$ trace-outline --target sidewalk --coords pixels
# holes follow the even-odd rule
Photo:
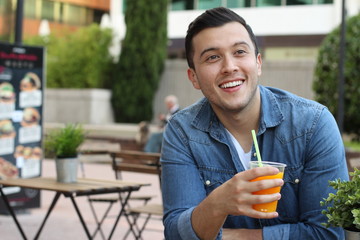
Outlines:
[[[61,196],[54,209],[50,215],[40,235],[40,240],[71,240],[75,239],[78,240],[87,239],[86,235],[70,199]],[[33,239],[43,219],[54,196],[54,192],[48,191],[42,191],[41,196],[41,208],[29,209],[24,213],[19,213],[17,217],[28,239]],[[135,192],[132,195],[141,194],[159,196],[151,200],[152,203],[161,203],[159,183],[157,176],[148,174],[128,173],[123,173],[123,179],[130,181],[150,182],[151,186],[142,188],[139,193]],[[2,240],[20,240],[21,236],[11,216],[0,215],[0,235]],[[114,173],[110,165],[102,164],[84,164],[85,173],[87,178],[114,179]],[[143,240],[163,240],[163,226],[161,220],[153,219],[149,221],[146,229],[143,233]],[[91,233],[95,230],[96,224],[86,197],[78,197],[76,199],[84,218]],[[105,221],[102,228],[107,238],[115,220],[115,215],[119,210],[119,204],[114,204],[109,217]],[[121,240],[128,229],[128,224],[123,216],[120,220],[114,233],[112,239],[116,239]],[[55,177],[55,163],[51,160],[44,160],[42,164],[42,176],[47,177]],[[94,206],[97,212],[98,216],[101,216],[107,207],[107,203],[95,203]],[[95,239],[102,239],[101,235],[98,233]],[[127,239],[131,240],[135,238],[130,235]],[[81,173],[79,169],[79,177]],[[134,205],[139,203],[132,203]]]

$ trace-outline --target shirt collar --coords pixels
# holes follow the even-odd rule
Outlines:
[[[278,89],[272,88],[270,89],[266,87],[260,85],[259,88],[260,88],[261,102],[261,113],[260,122],[259,133],[263,133],[267,127],[268,128],[274,127],[278,125],[284,120],[284,116],[282,113],[279,102],[275,95],[277,90]]]

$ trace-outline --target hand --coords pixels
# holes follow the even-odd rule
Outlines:
[[[262,240],[262,230],[260,229],[230,229],[224,228],[223,231],[223,235],[222,240]]]
[[[261,176],[274,175],[278,173],[278,169],[271,167],[260,167],[238,173],[232,178],[216,189],[208,196],[208,200],[210,200],[215,208],[214,210],[217,214],[225,216],[230,215],[242,215],[254,218],[261,218],[266,219],[278,217],[278,212],[268,213],[260,212],[253,209],[252,206],[254,204],[271,202],[280,199],[281,197],[280,193],[264,195],[253,195],[252,192],[254,192],[265,189],[282,186],[284,181],[281,179],[273,179],[251,182],[249,181]]]

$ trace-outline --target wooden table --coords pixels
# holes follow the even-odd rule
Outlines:
[[[124,213],[125,207],[132,192],[138,190],[143,186],[151,184],[138,183],[134,183],[117,180],[109,180],[93,179],[81,178],[75,183],[63,183],[57,182],[55,178],[37,177],[39,178],[32,178],[26,179],[22,178],[14,179],[0,180],[0,193],[5,205],[9,211],[15,222],[23,238],[27,239],[19,223],[6,195],[5,195],[2,188],[15,186],[27,188],[52,191],[56,192],[55,196],[39,229],[34,239],[38,239],[41,232],[51,212],[55,206],[61,194],[69,198],[70,198],[82,224],[86,234],[89,239],[93,239],[91,235],[75,200],[76,197],[81,196],[86,196],[98,194],[117,193],[122,193],[126,195],[122,198],[120,198],[121,208],[109,236],[109,240],[111,238],[114,232],[120,218]]]

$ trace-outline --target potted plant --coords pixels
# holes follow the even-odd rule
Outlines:
[[[322,223],[327,227],[331,226],[344,228],[346,237],[346,239],[360,239],[360,171],[355,167],[354,172],[350,172],[351,181],[340,181],[339,179],[329,182],[329,185],[338,191],[335,194],[330,192],[329,196],[319,203],[323,206],[328,205],[327,209],[322,211],[322,214],[326,215],[328,219],[328,223]]]
[[[55,158],[56,165],[57,181],[62,182],[77,182],[78,150],[79,146],[84,142],[85,138],[85,134],[84,130],[81,125],[77,124],[66,124],[64,128],[53,130],[46,136],[45,141],[45,150],[47,155]]]

